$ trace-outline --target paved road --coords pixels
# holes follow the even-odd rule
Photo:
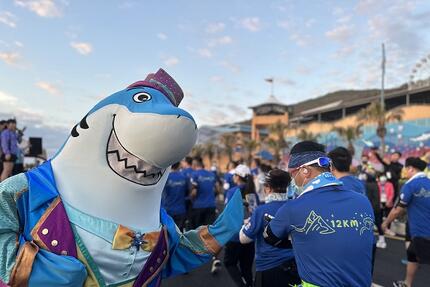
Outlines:
[[[388,239],[387,243],[388,247],[384,250],[378,249],[376,254],[376,258],[374,276],[374,282],[380,286],[391,287],[393,280],[403,279],[405,272],[405,265],[401,264],[401,259],[405,257],[404,241]],[[212,276],[209,271],[211,266],[205,265],[189,274],[180,276],[163,281],[162,287],[212,287],[216,286],[227,287],[234,287],[234,285],[230,279],[225,269],[222,269],[220,273],[215,276]],[[426,265],[421,267],[417,274],[414,287],[430,287],[430,265]]]

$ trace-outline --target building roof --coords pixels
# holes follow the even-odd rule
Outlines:
[[[248,107],[252,109],[260,107],[266,105],[277,105],[286,107],[287,105],[279,101],[274,95],[270,95],[266,101],[260,104],[254,106]]]

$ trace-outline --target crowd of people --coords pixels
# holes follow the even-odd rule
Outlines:
[[[23,135],[24,130],[17,129],[17,123],[15,119],[10,119],[6,120],[0,120],[0,182],[4,180],[13,175],[23,172],[24,168],[24,163],[23,161],[24,157],[22,149],[19,145],[22,141]]]
[[[352,167],[352,155],[345,147],[338,147],[327,153],[323,145],[308,140],[297,144],[291,149],[287,167],[278,168],[254,158],[249,168],[244,162],[230,162],[226,173],[221,174],[215,164],[206,170],[201,157],[187,157],[181,162],[173,165],[163,193],[162,205],[173,218],[180,229],[184,231],[212,223],[223,207],[236,192],[240,192],[243,198],[244,222],[242,230],[225,245],[223,258],[214,258],[211,271],[215,274],[223,264],[237,286],[332,286],[371,286],[376,249],[387,247],[386,236],[394,235],[389,225],[406,212],[408,220],[406,225],[407,259],[406,277],[402,280],[393,282],[394,286],[411,287],[419,264],[430,264],[430,180],[425,172],[428,163],[420,158],[410,157],[405,160],[404,166],[400,163],[401,153],[396,151],[387,159],[382,157],[374,150],[363,155],[360,166]],[[372,164],[370,159],[380,163],[378,168]]]

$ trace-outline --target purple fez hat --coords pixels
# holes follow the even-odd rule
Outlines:
[[[167,72],[160,68],[155,74],[152,73],[147,76],[145,80],[136,82],[130,85],[128,88],[143,86],[150,87],[158,90],[162,93],[177,107],[183,99],[184,95],[182,90],[178,84]]]

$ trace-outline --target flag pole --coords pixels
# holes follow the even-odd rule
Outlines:
[[[380,94],[381,107],[382,111],[385,111],[384,91],[384,87],[385,71],[385,65],[386,61],[385,54],[385,46],[383,42],[382,44],[382,71],[381,88],[381,96]]]
[[[272,76],[271,80],[272,78],[271,85],[271,95],[274,96],[274,79]]]

